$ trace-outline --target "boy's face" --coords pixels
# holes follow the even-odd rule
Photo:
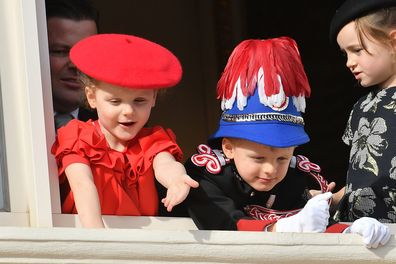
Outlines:
[[[151,112],[152,107],[154,107],[157,93],[157,91],[152,89],[130,89],[117,86],[103,82],[99,82],[93,87],[86,87],[86,93],[88,102],[92,108],[96,108],[101,129],[110,147],[121,152],[127,146],[128,142],[134,138],[144,126],[148,120]]]
[[[242,179],[257,191],[269,191],[277,184],[284,179],[287,173],[289,166],[295,147],[281,148],[275,148],[252,142],[247,140],[231,138],[224,138],[222,142],[222,148],[224,153],[229,159],[233,159],[237,170]]]

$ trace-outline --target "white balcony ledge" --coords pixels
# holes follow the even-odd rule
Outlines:
[[[68,228],[63,227],[51,228],[34,228],[0,227],[0,263],[176,263],[291,263],[295,264],[304,263],[349,263],[396,263],[396,243],[393,235],[388,245],[375,249],[369,249],[365,248],[359,235],[347,234],[274,233],[222,231],[208,231],[188,230],[189,219],[180,219],[175,222],[171,219],[148,217],[141,219],[147,229],[128,229],[124,228],[94,229]],[[161,223],[162,230],[149,228]],[[394,232],[396,225],[390,225]]]

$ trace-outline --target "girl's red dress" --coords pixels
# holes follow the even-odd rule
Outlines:
[[[66,126],[59,129],[57,139],[53,146],[51,151],[55,156],[58,167],[59,180],[61,185],[68,184],[67,179],[64,172],[67,166],[73,163],[83,163],[90,166],[98,193],[103,215],[130,215],[137,216],[142,215],[153,216],[158,214],[158,197],[155,185],[153,166],[153,158],[160,152],[166,151],[171,153],[179,162],[182,158],[182,151],[176,143],[174,134],[170,129],[166,130],[159,126],[151,128],[143,128],[129,144],[127,148],[122,152],[114,150],[109,147],[97,121],[84,122],[77,120],[72,120]],[[62,204],[62,213],[77,213],[72,192],[70,191],[66,195]]]

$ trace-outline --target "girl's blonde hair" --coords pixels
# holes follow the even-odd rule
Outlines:
[[[80,71],[78,71],[78,79],[84,87],[92,87],[96,85],[97,84],[97,80],[87,75]]]
[[[355,19],[355,22],[358,35],[359,41],[364,49],[368,52],[365,44],[363,40],[363,37],[373,40],[383,45],[391,47],[391,41],[389,36],[389,32],[393,29],[396,29],[396,7],[392,7],[381,9],[368,15]]]
[[[99,81],[92,77],[91,77],[80,71],[78,71],[78,79],[79,81],[82,85],[84,89],[83,98],[82,97],[83,106],[89,109],[91,109],[86,97],[86,89],[90,89],[92,90],[96,89],[97,85],[98,85]],[[167,89],[163,89],[159,88],[160,89],[156,89],[158,94],[157,93],[157,98],[164,95],[167,91]]]
[[[82,101],[83,106],[88,109],[92,109],[91,108],[87,100],[86,93],[86,89],[95,89],[97,82],[97,80],[85,74],[80,71],[78,71],[78,79],[80,83],[81,83],[84,90]]]

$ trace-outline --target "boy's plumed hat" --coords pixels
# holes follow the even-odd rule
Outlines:
[[[330,26],[330,30],[329,34],[331,43],[335,43],[338,34],[341,29],[347,24],[355,19],[376,11],[380,9],[389,7],[396,6],[396,0],[346,0],[339,8],[336,12],[332,19]]]
[[[130,35],[118,34],[97,34],[84,39],[73,46],[70,52],[70,59],[81,72],[95,79],[119,86],[131,88],[145,89],[151,89],[172,87],[180,81],[182,74],[182,68],[180,62],[172,52],[158,44],[142,38]]]
[[[305,97],[310,96],[310,87],[304,70],[296,43],[293,39],[286,37],[264,40],[246,40],[240,43],[233,51],[217,86],[218,98],[222,100],[222,108],[223,112],[218,129],[209,140],[210,141],[225,137],[239,138],[274,147],[288,147],[300,145],[309,141],[309,137],[304,130],[304,121],[300,113],[305,111]]]

